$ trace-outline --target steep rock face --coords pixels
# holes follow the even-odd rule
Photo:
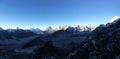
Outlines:
[[[75,50],[73,53],[69,54],[66,58],[73,59],[116,59],[116,58],[120,59],[120,19],[118,19],[118,20],[112,23],[108,23],[107,25],[101,25],[98,27],[93,31],[92,32],[91,38],[87,41],[85,42],[83,46],[80,46],[80,48]]]
[[[110,59],[114,58],[112,59],[117,58],[115,57],[120,55],[119,51],[120,53],[120,36],[119,38],[120,34],[120,29],[119,31],[120,25],[120,19],[118,19],[118,20],[114,22],[109,25],[100,27],[99,31],[98,29],[97,29],[93,31],[93,35],[94,35],[92,39],[95,41],[95,45],[94,45],[96,49],[95,49],[97,53],[98,51],[98,53],[101,57],[102,55],[104,59],[107,58],[105,59]],[[94,34],[95,33],[97,34]]]
[[[99,55],[104,56],[104,58],[105,58],[109,59],[114,58],[119,55],[120,55],[119,51],[120,53],[120,36],[119,38],[120,34],[120,29],[119,31],[120,25],[120,19],[118,19],[118,20],[108,25],[107,23],[107,26],[100,26],[95,30],[93,32],[93,38],[92,38],[95,42],[94,46],[96,49],[95,48],[96,52],[98,52]]]

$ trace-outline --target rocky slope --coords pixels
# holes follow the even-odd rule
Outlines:
[[[93,31],[91,36],[88,41],[87,41],[82,45],[84,46],[80,46],[80,48],[75,50],[73,53],[69,54],[66,58],[71,59],[120,59],[120,36],[119,38],[120,34],[120,18],[118,18],[118,19],[111,23],[109,23],[105,25],[101,25],[99,26]]]

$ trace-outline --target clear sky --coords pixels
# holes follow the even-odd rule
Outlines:
[[[104,24],[108,22],[112,17],[116,16],[120,16],[120,0],[0,0],[0,27],[7,28],[14,28],[18,27],[23,28],[37,28],[44,29],[49,26],[56,27],[60,26],[61,25],[75,26],[80,25],[88,26],[90,25],[94,25],[96,26],[100,24]]]

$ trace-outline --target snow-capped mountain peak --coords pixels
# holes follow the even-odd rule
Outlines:
[[[116,22],[119,18],[120,20],[120,17],[119,16],[115,16],[108,22],[111,23]]]
[[[38,28],[34,29],[35,28],[30,28],[32,29],[28,29],[31,31],[38,34],[41,32],[42,32],[42,30]]]
[[[65,30],[69,27],[66,25],[64,26],[59,26],[59,30]]]

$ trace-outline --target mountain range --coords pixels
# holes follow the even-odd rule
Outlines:
[[[16,29],[9,29],[3,30],[5,29],[0,28],[0,59],[120,59],[120,40],[120,18],[118,17],[113,17],[110,22],[109,22],[106,24],[101,24],[97,27],[93,26],[88,27],[86,26],[79,26],[75,27],[67,26],[60,26],[59,29],[54,29],[51,27],[49,27],[45,30],[44,31],[37,28],[38,29],[26,29],[28,30],[18,28]]]
[[[95,29],[95,26],[89,26],[91,27],[83,26],[72,27],[68,26],[70,27],[64,26],[60,26],[60,28],[58,29],[54,29],[51,27],[49,27],[45,30],[44,31],[38,28],[34,29],[33,28],[29,29],[22,29],[18,28],[14,29],[9,29],[3,30],[5,29],[0,28],[0,38],[3,39],[12,39],[19,38],[23,38],[36,35],[46,35],[51,34],[60,30],[65,30],[69,31],[73,33],[78,33],[84,31],[91,31]]]

